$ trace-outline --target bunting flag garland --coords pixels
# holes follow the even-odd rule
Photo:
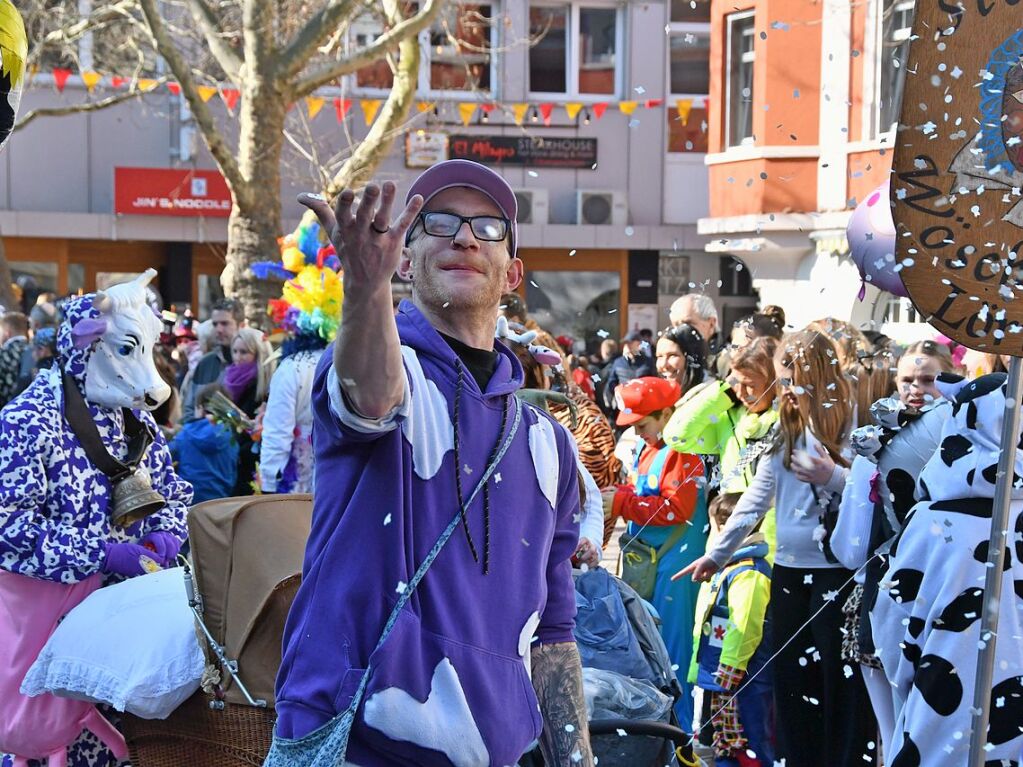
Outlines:
[[[119,76],[111,76],[111,86],[115,89],[119,89],[128,83],[129,79],[125,77]]]
[[[525,116],[529,108],[529,104],[523,103],[516,103],[512,105],[513,116],[515,124],[521,126],[525,118]]]
[[[179,83],[172,81],[166,83],[168,91],[175,96],[179,96],[181,92],[181,87]]]
[[[683,126],[687,125],[689,117],[693,104],[692,99],[681,99],[676,102],[676,108],[679,120]]]
[[[592,110],[595,120],[600,120],[604,114],[608,106],[608,102],[599,102],[592,105]]]
[[[373,123],[382,104],[382,99],[362,99],[359,103],[364,115],[365,123],[367,127]]]
[[[575,120],[584,105],[580,102],[569,102],[564,105],[565,110],[570,120]]]
[[[647,99],[644,103],[645,108],[654,108],[659,107],[664,105],[664,98],[650,98],[652,99]]]
[[[631,101],[621,101],[618,105],[620,112],[628,116],[631,116],[638,106],[638,102],[633,100]]]
[[[352,105],[352,99],[347,99],[335,98],[333,102],[335,109],[338,123],[343,122]]]
[[[137,81],[137,85],[140,91],[145,92],[149,92],[155,89],[160,84],[156,79],[146,78],[141,78]]]
[[[543,119],[544,125],[549,126],[551,123],[551,119],[553,111],[554,105],[553,103],[541,103],[538,108]]]
[[[458,107],[461,120],[464,126],[469,126],[478,105],[474,102],[460,102]]]
[[[226,88],[221,90],[220,94],[223,101],[229,111],[233,113],[235,108],[240,98],[240,90],[233,88]]]
[[[72,73],[70,69],[64,68],[54,68],[52,72],[56,89],[59,93],[63,93],[64,88],[68,79]]]
[[[433,111],[436,107],[436,102],[421,102],[417,102],[417,109],[419,113],[424,113],[429,111]]]
[[[198,86],[197,91],[200,98],[203,103],[207,103],[217,92],[217,88],[212,86]]]
[[[97,84],[101,81],[103,76],[101,73],[93,71],[88,71],[81,74],[82,79],[89,93],[91,94]]]
[[[310,96],[305,99],[309,118],[310,120],[314,119],[323,107],[325,102],[324,98]]]
[[[479,109],[484,113],[488,115],[492,113],[496,109],[496,104],[492,103],[485,103],[479,105]]]

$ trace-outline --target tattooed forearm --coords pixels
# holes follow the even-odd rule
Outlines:
[[[593,761],[589,739],[586,708],[583,690],[581,662],[576,645],[572,642],[535,646],[531,652],[532,680],[539,702],[544,724],[539,744],[547,767],[592,767]]]

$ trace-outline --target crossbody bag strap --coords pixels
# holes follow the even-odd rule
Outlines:
[[[344,713],[342,723],[332,731],[321,747],[310,767],[340,767],[345,760],[349,736],[356,712],[366,689],[372,668],[368,664],[349,706]],[[401,611],[406,605],[419,584],[461,521],[461,514],[457,512],[452,520],[441,534],[398,599],[390,614],[373,652],[381,647],[391,632]],[[511,445],[522,419],[522,405],[516,396],[510,396],[515,408],[512,423],[498,451],[464,504],[467,509],[489,480]]]

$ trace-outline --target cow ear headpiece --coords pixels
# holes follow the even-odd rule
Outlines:
[[[532,343],[537,337],[537,332],[532,330],[524,330],[520,333],[514,331],[509,324],[507,318],[502,315],[498,317],[495,336],[499,339],[514,342],[526,347],[532,356],[538,363],[548,365],[560,365],[562,361],[561,355],[547,347]]]

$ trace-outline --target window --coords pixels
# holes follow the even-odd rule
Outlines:
[[[724,256],[719,258],[719,277],[720,283],[719,296],[749,296],[753,295],[751,275],[749,270],[742,261],[733,256]]]
[[[492,49],[496,46],[496,28],[491,4],[468,3],[444,6],[429,29],[420,34],[421,63],[418,86],[422,94],[440,93],[452,91],[478,92],[490,96],[493,67]],[[354,77],[355,88],[373,90],[389,90],[393,82],[393,74],[387,59],[381,59],[358,70]],[[384,27],[381,18],[373,15],[363,15],[354,21],[349,32],[349,44],[356,50],[367,46],[383,33]]]
[[[879,52],[875,66],[875,110],[874,128],[877,134],[889,131],[898,122],[905,82],[914,10],[914,0],[876,0],[880,18],[877,28],[878,36],[876,48]]]
[[[534,93],[569,96],[614,96],[620,93],[622,36],[621,14],[618,8],[610,7],[566,5],[532,5],[529,11],[529,37],[533,43],[529,51],[529,90]]]
[[[696,152],[705,153],[707,149],[706,101],[709,89],[710,29],[710,0],[672,0],[670,21],[668,27],[669,79],[672,102],[666,112],[668,123],[668,153]],[[689,113],[683,116],[674,109],[674,104],[681,100],[689,103]]]
[[[754,143],[753,124],[752,94],[754,78],[754,15],[750,13],[728,15],[727,20],[728,63],[726,93],[726,146],[730,147]]]

